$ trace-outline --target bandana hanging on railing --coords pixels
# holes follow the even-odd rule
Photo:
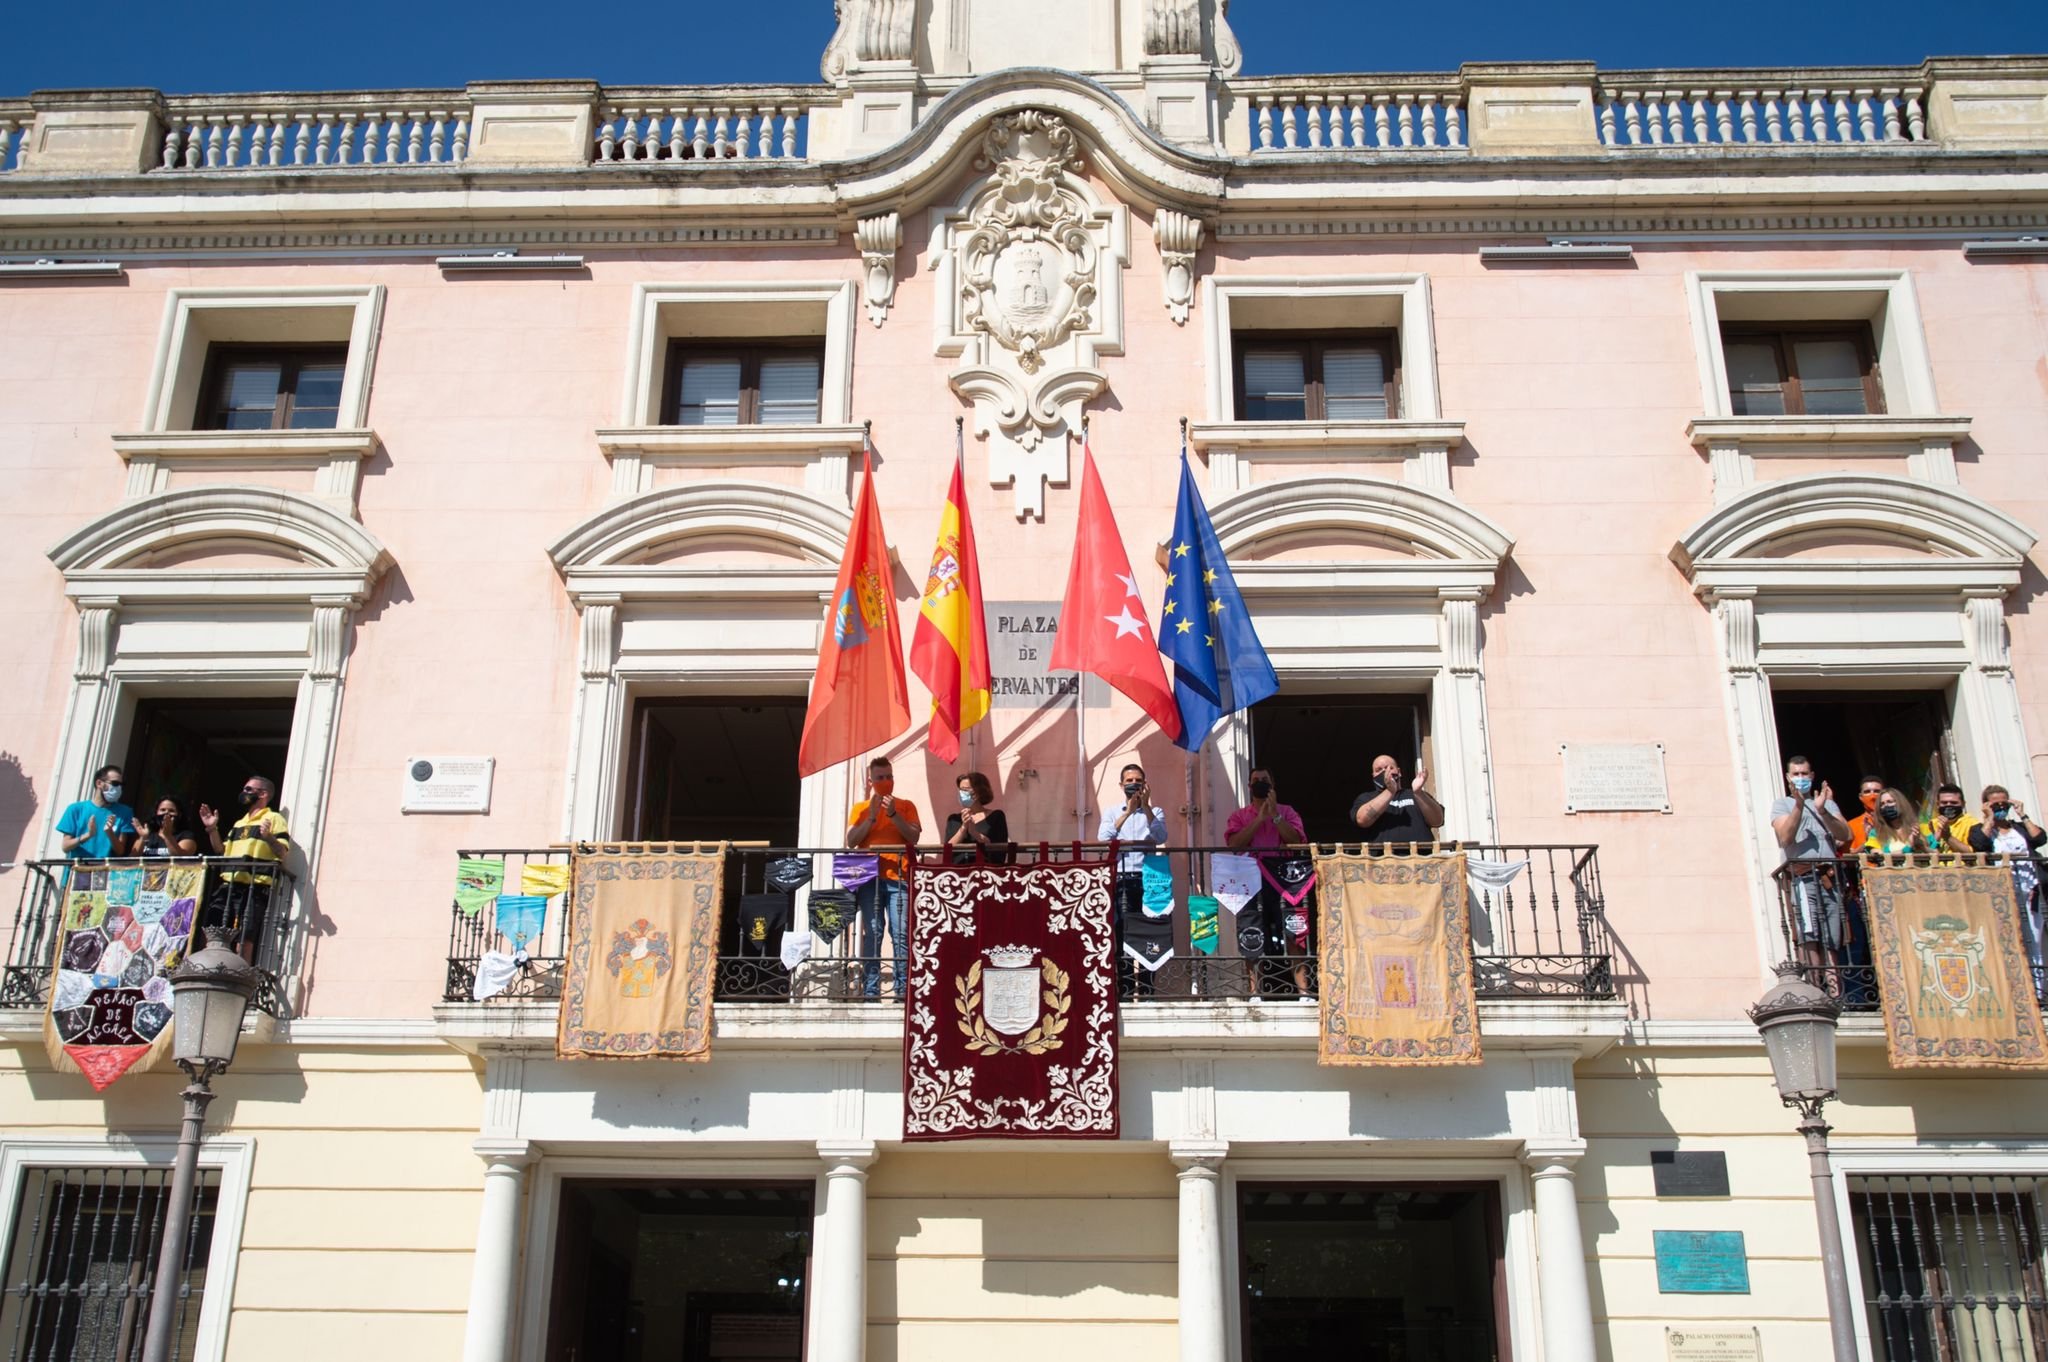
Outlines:
[[[567,863],[549,862],[527,862],[521,867],[520,894],[550,898],[564,894],[569,886],[570,867]]]
[[[505,862],[502,858],[483,858],[461,857],[458,861],[458,873],[454,897],[457,908],[467,916],[475,917],[498,896],[504,886]]]
[[[529,944],[540,937],[544,929],[547,898],[539,895],[501,895],[496,897],[494,913],[498,934],[510,941],[515,959],[526,959]]]
[[[833,876],[839,887],[845,889],[856,889],[877,878],[879,871],[879,857],[872,853],[836,853],[833,857]]]
[[[1222,907],[1234,916],[1258,896],[1261,884],[1261,873],[1257,857],[1236,853],[1217,853],[1210,858],[1210,880],[1214,895]]]
[[[1189,927],[1191,948],[1200,955],[1214,955],[1218,947],[1220,906],[1217,897],[1209,895],[1189,895]]]
[[[1174,906],[1174,889],[1171,862],[1167,854],[1155,852],[1144,855],[1141,870],[1141,894],[1142,910],[1147,917],[1158,918],[1171,916]]]

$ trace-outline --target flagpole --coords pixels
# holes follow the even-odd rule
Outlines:
[[[978,770],[978,723],[969,728],[965,736],[966,769],[970,771]],[[964,416],[956,415],[956,469],[962,474],[961,482],[963,501],[965,496],[964,463]],[[973,624],[970,620],[968,628],[971,640]],[[988,722],[993,725],[992,704]],[[964,504],[961,513],[965,514]]]
[[[1190,847],[1203,845],[1201,829],[1200,806],[1197,800],[1197,765],[1200,759],[1202,745],[1198,746],[1189,752],[1185,768],[1185,796],[1189,843]],[[1188,441],[1189,419],[1183,415],[1179,421],[1181,441],[1181,458],[1184,464],[1188,454]],[[1194,867],[1190,861],[1191,882]]]
[[[1088,840],[1086,822],[1087,749],[1085,735],[1085,687],[1086,673],[1076,671],[1075,678],[1076,741],[1075,812],[1078,842]],[[1082,421],[1082,433],[1085,458],[1088,450],[1089,418],[1084,414]]]

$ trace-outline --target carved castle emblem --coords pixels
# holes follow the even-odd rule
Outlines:
[[[956,982],[956,1010],[968,1050],[980,1054],[1044,1054],[1061,1048],[1071,1006],[1070,976],[1048,959],[1040,961],[1034,948],[1019,946],[996,946],[986,949],[987,968],[978,960]]]
[[[997,120],[986,133],[976,168],[992,172],[997,191],[986,200],[984,214],[960,244],[962,318],[970,329],[990,335],[1000,346],[1015,353],[1025,374],[1036,374],[1044,365],[1043,351],[1091,325],[1098,251],[1085,216],[1088,206],[1061,183],[1082,168],[1082,162],[1072,130],[1059,118],[1033,109]]]

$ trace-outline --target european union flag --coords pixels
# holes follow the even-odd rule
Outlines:
[[[1279,688],[1275,673],[1258,637],[1194,481],[1184,450],[1173,537],[1168,549],[1166,588],[1159,633],[1161,651],[1173,666],[1175,699],[1183,722],[1176,744],[1189,751],[1198,750],[1220,718],[1275,694]]]

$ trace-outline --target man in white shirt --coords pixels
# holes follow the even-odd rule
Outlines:
[[[1098,841],[1119,843],[1113,906],[1120,997],[1128,998],[1132,993],[1151,994],[1152,982],[1149,971],[1139,978],[1123,946],[1125,916],[1143,916],[1143,864],[1147,853],[1165,844],[1168,830],[1163,809],[1152,804],[1143,766],[1130,762],[1120,772],[1122,803],[1105,802],[1098,832]]]

